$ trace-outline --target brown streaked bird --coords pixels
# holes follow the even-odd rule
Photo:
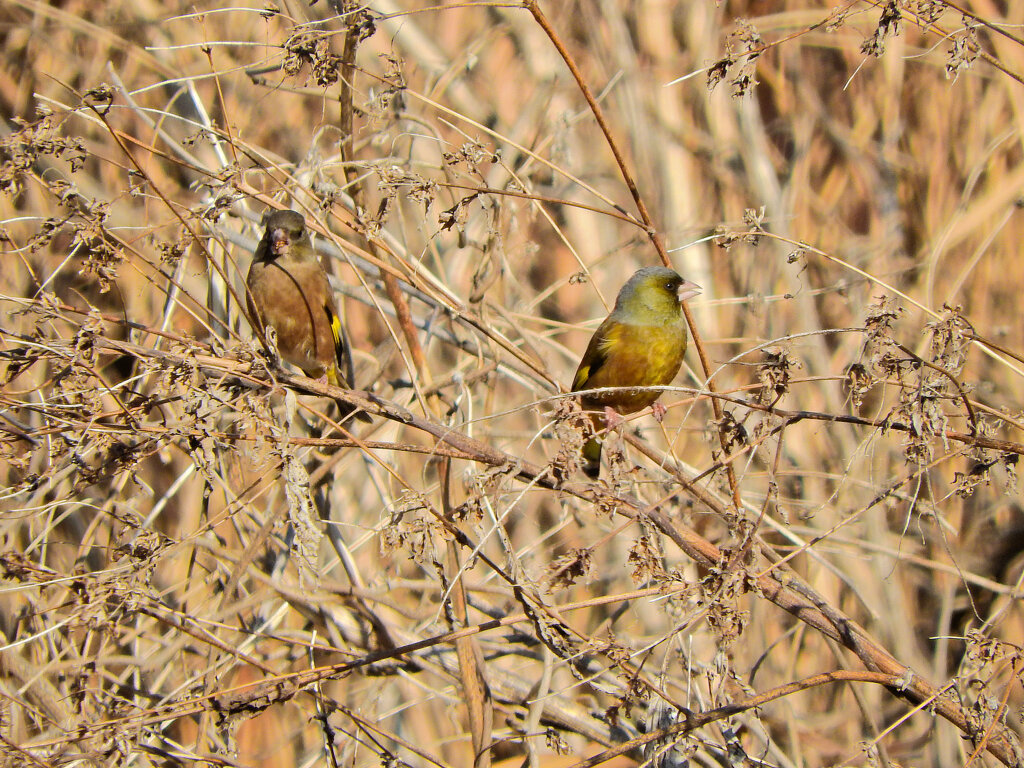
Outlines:
[[[584,409],[590,412],[595,431],[615,424],[619,416],[636,412],[648,406],[654,406],[656,418],[664,414],[664,408],[655,403],[661,393],[658,389],[634,389],[666,386],[672,382],[680,368],[687,345],[687,330],[681,307],[683,301],[699,294],[702,289],[666,267],[650,267],[638,270],[620,290],[613,310],[593,335],[574,377],[572,391],[613,387],[617,390],[583,395],[579,398]],[[600,472],[601,438],[593,437],[583,448],[584,470],[588,477],[596,479]]]
[[[302,214],[292,210],[276,210],[264,217],[265,232],[256,249],[247,277],[247,303],[252,320],[264,330],[268,327],[275,328],[278,350],[282,359],[300,368],[308,377],[326,379],[331,385],[350,388],[353,380],[353,363],[345,332],[335,307],[335,300],[327,277],[314,250]],[[342,419],[358,410],[349,404],[338,401]],[[359,410],[356,417],[370,422],[368,414]]]

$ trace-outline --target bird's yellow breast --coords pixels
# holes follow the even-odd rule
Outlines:
[[[686,347],[686,331],[681,323],[656,326],[617,324],[607,330],[599,350],[605,361],[594,373],[588,376],[585,385],[587,389],[606,387],[656,387],[670,384],[678,372]],[[588,408],[610,406],[623,413],[629,413],[651,405],[660,394],[657,390],[633,391],[626,389],[618,392],[587,396],[582,403]]]

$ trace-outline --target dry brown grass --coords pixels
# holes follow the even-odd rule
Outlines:
[[[381,0],[339,19],[329,2],[170,8],[164,3],[12,0],[1,7],[3,113],[0,444],[5,482],[0,529],[0,751],[8,765],[470,766],[479,765],[773,765],[1021,765],[1024,516],[1014,468],[1024,446],[1024,326],[1020,315],[1024,112],[1024,2],[804,2],[542,2],[542,16],[516,4]],[[696,338],[660,426],[646,413],[631,421],[597,484],[571,467],[582,437],[565,389],[588,337],[626,277],[660,258],[623,178],[626,169],[674,266],[706,289],[690,308]],[[343,294],[359,372],[354,399],[376,414],[372,427],[335,428],[323,385],[277,368],[253,336],[238,297],[266,205],[303,209]],[[607,120],[610,144],[557,46],[562,46]]]

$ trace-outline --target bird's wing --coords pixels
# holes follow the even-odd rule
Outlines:
[[[577,391],[588,388],[588,383],[607,361],[615,325],[610,316],[605,320],[592,337],[584,354],[573,381],[572,390]]]
[[[331,305],[329,301],[326,301],[323,308],[328,318],[335,349],[339,377],[344,379],[344,386],[351,387],[354,383],[354,365],[346,332],[340,318]]]
[[[351,352],[351,348],[344,325],[334,308],[326,272],[320,272],[327,291],[323,301],[323,309],[328,320],[334,347],[336,364],[327,370],[328,379],[333,385],[348,388],[355,386],[354,366]],[[343,420],[349,414],[355,412],[357,420],[368,423],[372,420],[369,414],[339,400],[340,416]],[[335,380],[331,381],[332,371]]]

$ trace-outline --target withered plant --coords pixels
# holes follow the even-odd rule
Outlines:
[[[965,0],[459,2],[400,0],[204,4],[14,0],[1,7],[0,162],[0,448],[5,485],[0,520],[0,752],[2,765],[263,766],[921,765],[1022,766],[1024,512],[1015,473],[1024,445],[1023,235],[1024,3]],[[621,285],[639,266],[666,263],[705,288],[686,308],[692,343],[661,422],[639,412],[606,436],[602,479],[588,483],[578,464],[590,424],[567,389],[585,344]],[[247,318],[244,279],[267,207],[302,211],[342,304],[357,366],[354,390],[335,388],[289,368]],[[335,398],[365,409],[374,423],[338,422]]]

